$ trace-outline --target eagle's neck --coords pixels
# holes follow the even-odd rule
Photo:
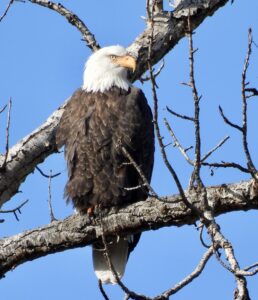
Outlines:
[[[127,78],[127,72],[128,71],[119,69],[121,70],[114,69],[107,71],[100,69],[96,69],[94,70],[90,68],[86,68],[84,72],[83,82],[82,89],[86,91],[87,92],[104,92],[109,90],[113,87],[117,87],[123,90],[129,91],[128,90],[131,85],[131,84]]]

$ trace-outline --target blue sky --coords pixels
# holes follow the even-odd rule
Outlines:
[[[13,103],[10,143],[12,145],[43,123],[51,113],[81,85],[83,67],[90,51],[81,40],[80,33],[57,14],[47,9],[28,3],[17,2],[12,7],[6,18],[0,25],[0,108],[4,105],[11,95]],[[241,122],[241,95],[240,79],[247,47],[247,29],[253,27],[254,38],[258,44],[258,2],[254,0],[238,0],[232,5],[228,4],[200,26],[194,36],[194,45],[199,49],[196,55],[196,77],[199,93],[203,95],[201,110],[202,138],[202,149],[204,154],[226,135],[230,135],[230,140],[210,158],[210,161],[234,161],[244,164],[245,160],[241,144],[241,136],[223,123],[218,113],[218,105],[222,106],[226,114],[235,122]],[[6,299],[28,300],[33,299],[101,299],[91,262],[91,249],[87,247],[52,255],[21,265],[0,282],[1,295]],[[193,226],[185,226],[181,228],[172,227],[145,233],[129,261],[124,279],[125,283],[133,290],[152,296],[175,284],[193,270],[204,252],[199,240],[199,234]],[[61,2],[75,12],[95,34],[97,40],[102,46],[116,44],[128,46],[144,28],[145,1],[134,0],[128,1],[115,0],[105,1],[66,1]],[[191,91],[179,83],[188,81],[188,55],[187,40],[183,39],[165,58],[165,67],[158,79],[159,91],[160,119],[167,117],[177,136],[185,147],[193,144],[193,128],[187,123],[170,116],[164,109],[167,105],[179,112],[189,115],[193,110]],[[22,192],[4,207],[10,208],[28,198],[30,202],[23,208],[19,223],[11,215],[6,217],[6,222],[1,225],[1,236],[7,236],[50,223],[47,204],[48,190],[48,181],[35,171],[21,187]],[[217,218],[223,232],[233,244],[241,266],[250,265],[258,260],[258,244],[257,239],[258,213],[254,211],[228,214]],[[201,276],[173,298],[177,300],[186,299],[232,299],[235,284],[232,276],[218,264],[215,259],[211,259]],[[53,180],[52,189],[53,204],[56,217],[62,219],[72,213],[72,207],[66,206],[62,196],[66,178],[66,166],[61,154],[51,156],[40,166],[46,173],[51,169],[55,172],[61,171],[62,175]],[[177,193],[175,185],[163,164],[157,147],[152,185],[160,195]],[[214,176],[210,176],[210,170],[203,170],[203,179],[207,185],[211,185],[248,179],[247,176],[235,170],[216,170]],[[249,144],[254,160],[258,164],[257,150],[258,144],[256,129],[258,105],[257,99],[252,99],[249,108]],[[169,157],[183,184],[186,188],[191,170],[175,147],[167,149]],[[248,77],[251,85],[257,88],[258,82],[258,49],[254,47]],[[257,277],[248,279],[251,299],[258,299]],[[107,286],[107,291],[111,299],[122,299],[122,292],[115,286]],[[4,152],[5,115],[1,114],[0,121],[0,147]],[[150,84],[135,82],[137,86],[143,89],[152,107]],[[162,125],[162,131],[166,141],[171,142],[165,129]],[[0,8],[3,11],[8,1],[1,1]]]

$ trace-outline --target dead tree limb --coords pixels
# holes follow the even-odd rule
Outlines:
[[[74,215],[62,221],[55,221],[48,225],[18,234],[18,235],[0,240],[0,276],[4,277],[4,274],[22,263],[53,253],[60,252],[69,249],[86,246],[91,244],[98,239],[101,239],[102,231],[99,219],[91,220],[87,216]],[[169,197],[169,203],[162,202],[153,198],[121,208],[117,211],[113,209],[109,212],[107,216],[102,217],[103,223],[105,227],[105,235],[126,235],[149,230],[155,230],[167,226],[180,226],[193,224],[198,220],[198,216],[190,211],[181,200],[180,194]],[[258,191],[254,189],[253,180],[234,184],[208,187],[207,192],[208,202],[212,206],[215,216],[234,211],[245,211],[253,209],[258,209]],[[185,192],[188,199],[192,202],[197,202],[193,195]]]

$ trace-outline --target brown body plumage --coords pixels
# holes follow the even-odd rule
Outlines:
[[[66,197],[72,200],[77,210],[82,211],[92,206],[99,205],[104,208],[130,203],[146,199],[147,195],[147,188],[141,188],[130,190],[126,189],[142,185],[142,180],[133,166],[129,162],[122,152],[121,147],[125,147],[135,161],[142,169],[146,177],[150,180],[153,164],[154,141],[153,134],[152,115],[143,93],[138,89],[131,87],[128,92],[115,87],[109,91],[102,93],[89,93],[82,90],[76,91],[69,101],[66,107],[58,128],[56,137],[58,148],[65,144],[65,155],[68,166],[68,181],[65,190]]]

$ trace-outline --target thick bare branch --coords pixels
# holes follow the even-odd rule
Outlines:
[[[69,249],[88,245],[101,238],[102,230],[98,219],[92,220],[86,216],[74,215],[62,221],[55,221],[47,226],[24,232],[15,236],[4,239],[0,241],[0,275],[3,276],[8,271],[25,262],[53,253],[62,251]],[[194,224],[198,217],[190,211],[183,203],[180,195],[174,195],[169,198],[169,203],[162,202],[153,198],[124,207],[118,210],[112,209],[106,217],[102,219],[105,229],[105,235],[125,235],[150,230],[154,230],[166,226],[181,226],[189,224]],[[245,182],[241,182],[237,184],[217,186],[207,188],[207,194],[208,200],[214,211],[215,216],[232,211],[258,209],[258,192],[253,190],[253,180]],[[185,192],[188,199],[192,202],[196,203],[196,199],[191,198],[195,194],[189,194]]]
[[[154,36],[152,48],[152,64],[154,65],[164,57],[185,35],[187,27],[187,20],[189,12],[192,19],[192,30],[196,29],[203,21],[206,17],[210,16],[220,8],[224,6],[229,0],[205,0],[200,3],[191,5],[189,10],[188,6],[179,8],[171,12],[161,12],[155,15],[154,16]],[[133,81],[139,79],[144,72],[148,69],[148,57],[149,39],[152,30],[150,22],[148,22],[147,27],[142,34],[141,33],[132,44],[128,47],[128,51],[134,54],[137,59],[137,68],[132,78]]]
[[[46,122],[29,135],[24,138],[8,151],[8,155],[5,169],[0,174],[0,206],[8,200],[15,194],[17,193],[20,185],[25,179],[27,175],[34,171],[35,167],[45,159],[49,155],[57,151],[55,144],[55,129],[63,112],[63,106],[62,106],[50,116]],[[2,165],[6,155],[0,155],[0,165]]]

